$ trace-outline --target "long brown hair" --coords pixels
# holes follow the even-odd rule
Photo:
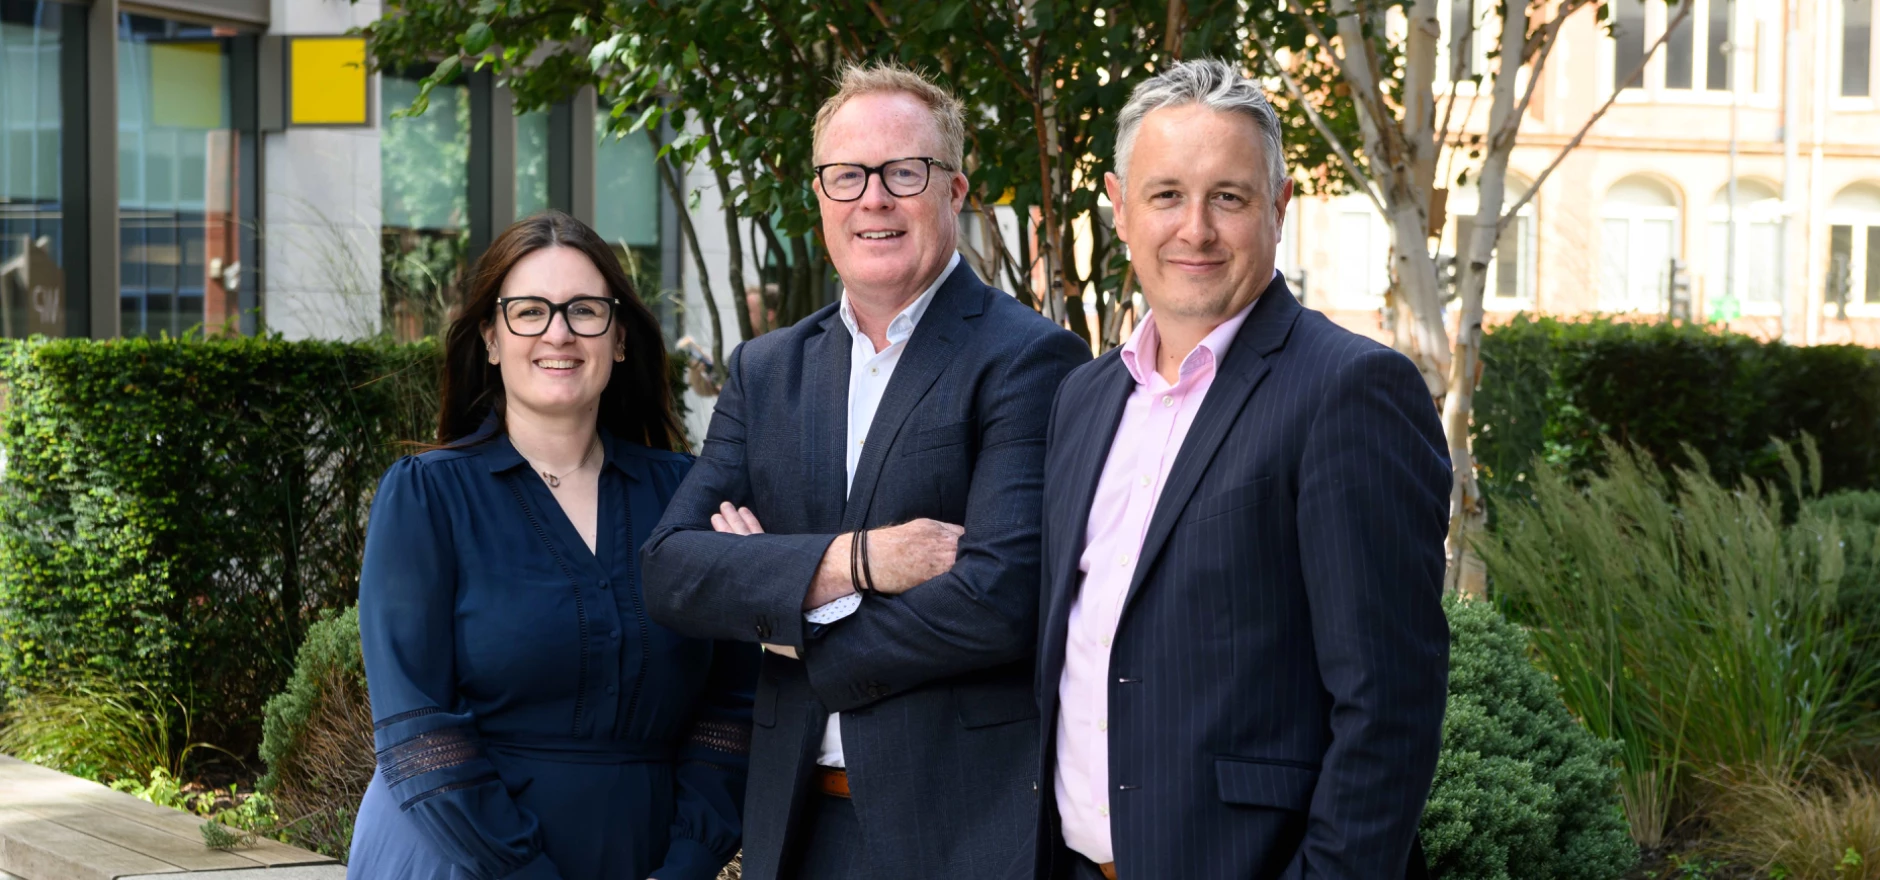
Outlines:
[[[659,449],[685,451],[684,431],[673,409],[666,348],[656,318],[638,297],[613,252],[589,226],[560,211],[544,211],[513,224],[494,240],[474,266],[464,309],[446,332],[437,443],[449,446],[475,433],[493,413],[501,424],[505,414],[505,393],[500,366],[488,362],[482,329],[496,317],[496,303],[507,275],[522,258],[545,247],[569,247],[584,253],[604,278],[610,296],[616,299],[614,335],[625,346],[626,360],[615,364],[599,403],[598,424],[615,437]]]

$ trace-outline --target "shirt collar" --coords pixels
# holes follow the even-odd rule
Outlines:
[[[477,432],[461,441],[463,446],[471,448],[484,457],[491,473],[502,473],[518,467],[528,467],[528,462],[514,446],[507,432],[498,430],[493,414]],[[617,442],[604,427],[598,430],[602,449],[602,470],[612,467],[628,477],[636,480],[640,477],[627,463],[626,458],[618,454]]]
[[[1184,359],[1178,371],[1178,380],[1185,378],[1205,365],[1218,364],[1257,302],[1257,296],[1254,301],[1212,330]],[[1154,312],[1150,311],[1125,344],[1120,357],[1133,380],[1139,385],[1147,385],[1154,370],[1160,339]]]
[[[890,346],[906,341],[931,304],[937,292],[961,262],[961,255],[956,251],[947,265],[929,287],[890,322],[885,335]],[[838,314],[852,336],[858,337],[862,335],[854,315],[846,290],[840,300]]]

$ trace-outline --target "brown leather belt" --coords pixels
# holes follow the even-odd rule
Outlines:
[[[1107,880],[1117,880],[1117,873],[1114,861],[1107,863],[1102,863],[1097,865],[1100,872]]]
[[[845,770],[818,766],[816,774],[816,783],[819,791],[825,795],[847,799],[851,798],[849,784]]]

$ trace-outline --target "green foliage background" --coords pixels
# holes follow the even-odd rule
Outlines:
[[[1824,492],[1880,487],[1880,351],[1851,345],[1800,347],[1684,324],[1565,321],[1518,316],[1511,324],[1490,329],[1483,342],[1484,376],[1476,397],[1474,449],[1486,498],[1496,504],[1509,497],[1530,498],[1531,463],[1538,457],[1576,472],[1601,471],[1607,459],[1604,438],[1638,447],[1662,465],[1689,467],[1695,451],[1725,486],[1744,476],[1765,480],[1782,478],[1781,446],[1810,434],[1820,446]]]
[[[319,609],[344,607],[354,600],[369,497],[384,469],[404,451],[399,441],[428,437],[435,408],[436,346],[219,338],[175,340],[37,340],[0,349],[0,377],[8,394],[0,434],[7,469],[0,487],[0,683],[11,689],[42,690],[92,678],[147,686],[183,700],[198,735],[241,754],[258,739],[262,702],[284,683],[307,624]]]

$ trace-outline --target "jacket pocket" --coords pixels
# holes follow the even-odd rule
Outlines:
[[[954,423],[917,431],[911,434],[902,446],[903,454],[908,455],[970,443],[974,435],[974,421],[969,419]]]
[[[1253,759],[1216,758],[1215,766],[1221,801],[1225,803],[1275,808],[1303,813],[1307,811],[1320,774],[1319,770],[1300,764]]]
[[[1191,523],[1231,513],[1262,502],[1268,496],[1272,483],[1271,476],[1261,476],[1243,484],[1192,501],[1186,508],[1184,519]]]
[[[961,725],[968,729],[994,726],[1038,718],[1039,712],[1029,681],[1013,683],[1001,683],[992,685],[956,686],[953,691]]]

